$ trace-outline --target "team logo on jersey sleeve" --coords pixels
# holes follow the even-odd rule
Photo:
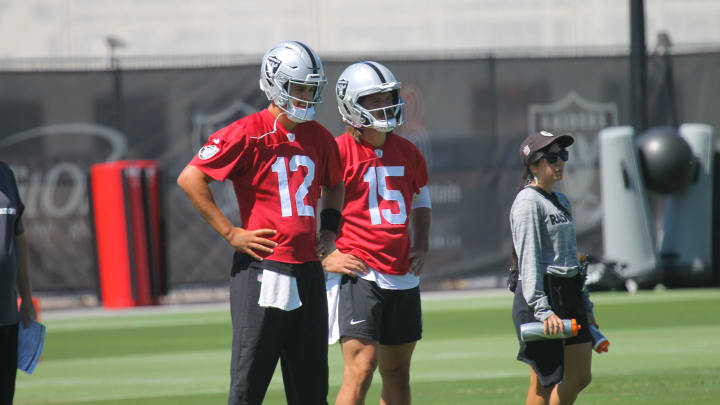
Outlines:
[[[213,144],[209,145],[207,145],[202,147],[199,151],[198,154],[198,158],[202,160],[206,160],[211,158],[216,155],[219,151],[220,149],[217,145]]]

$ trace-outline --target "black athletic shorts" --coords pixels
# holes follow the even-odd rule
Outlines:
[[[546,275],[544,279],[544,289],[548,295],[552,310],[559,317],[563,319],[575,318],[581,328],[577,336],[565,339],[552,339],[529,342],[523,342],[520,338],[520,325],[529,322],[537,322],[533,311],[524,299],[522,281],[519,281],[515,293],[512,315],[520,347],[517,358],[533,367],[542,385],[548,387],[561,382],[563,377],[564,351],[564,345],[579,344],[591,341],[588,319],[582,294],[583,277],[579,275],[572,278],[563,278]]]
[[[419,287],[403,290],[382,289],[376,283],[359,278],[355,278],[343,275],[339,288],[339,307],[338,312],[339,332],[341,337],[345,336],[372,340],[384,345],[396,345],[414,342],[421,339],[422,331],[422,320]]]

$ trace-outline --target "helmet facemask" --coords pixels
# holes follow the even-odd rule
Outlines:
[[[360,125],[363,127],[370,127],[380,132],[391,132],[404,123],[404,102],[398,93],[397,89],[391,90],[392,96],[391,104],[387,105],[368,109],[362,106],[363,98],[377,93],[364,94],[360,96],[355,104],[355,108],[358,112],[360,117]]]
[[[327,81],[323,78],[319,77],[314,78],[308,77],[309,80],[303,81],[292,79],[286,80],[278,97],[274,101],[277,106],[288,114],[288,118],[292,121],[300,123],[313,120],[317,112],[317,106],[323,102],[321,94]],[[311,96],[307,97],[309,93]]]

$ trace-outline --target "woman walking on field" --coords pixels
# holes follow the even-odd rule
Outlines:
[[[564,165],[568,158],[567,147],[574,142],[573,137],[541,131],[526,138],[520,147],[525,170],[523,187],[514,200],[510,214],[510,221],[514,247],[513,268],[517,282],[513,307],[513,320],[519,337],[521,323],[543,321],[545,334],[556,335],[563,330],[562,319],[575,318],[581,328],[577,336],[565,339],[552,339],[521,343],[517,359],[530,365],[530,382],[526,405],[566,405],[574,403],[578,395],[591,382],[591,357],[592,349],[589,324],[597,326],[593,313],[593,306],[584,288],[584,275],[578,262],[576,236],[568,198],[562,194],[553,190],[553,186],[563,178]]]

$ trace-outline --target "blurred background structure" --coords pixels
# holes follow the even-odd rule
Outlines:
[[[4,34],[0,39],[0,58],[66,58],[107,56],[105,37],[114,35],[128,43],[120,55],[154,58],[160,55],[260,55],[277,42],[291,38],[307,42],[323,56],[347,55],[351,57],[404,54],[414,59],[492,50],[530,51],[539,48],[565,48],[581,53],[588,47],[627,47],[629,43],[629,0],[517,0],[512,2],[493,0],[399,0],[395,1],[367,0],[362,2],[321,0],[296,1],[278,0],[270,2],[219,0],[190,1],[154,0],[2,0],[0,4],[0,25]],[[720,4],[713,0],[645,0],[646,24],[649,50],[658,46],[657,34],[666,30],[676,45],[717,45],[720,40],[720,28],[717,24]]]
[[[31,272],[34,289],[48,294],[93,294],[98,288],[87,177],[92,164],[130,159],[156,160],[162,169],[169,291],[224,284],[228,277],[232,251],[198,216],[174,181],[179,172],[214,130],[268,105],[257,84],[260,58],[267,48],[287,38],[306,42],[322,56],[329,82],[318,120],[337,135],[343,131],[332,91],[339,74],[349,63],[370,58],[386,64],[402,82],[408,117],[399,133],[417,144],[428,160],[433,207],[432,250],[422,285],[425,289],[489,288],[503,286],[511,247],[508,213],[522,171],[517,149],[524,136],[541,129],[572,134],[575,138],[562,187],[572,201],[580,251],[599,258],[603,255],[602,204],[598,164],[598,130],[613,125],[631,125],[630,40],[630,0],[544,1],[449,0],[445,1],[277,1],[273,2],[214,0],[176,2],[169,0],[0,0],[0,159],[8,162],[16,173],[26,208],[25,225],[31,250]],[[720,129],[720,24],[720,2],[709,0],[646,0],[647,126],[702,122]],[[230,184],[215,184],[220,207],[236,223],[240,222]]]

